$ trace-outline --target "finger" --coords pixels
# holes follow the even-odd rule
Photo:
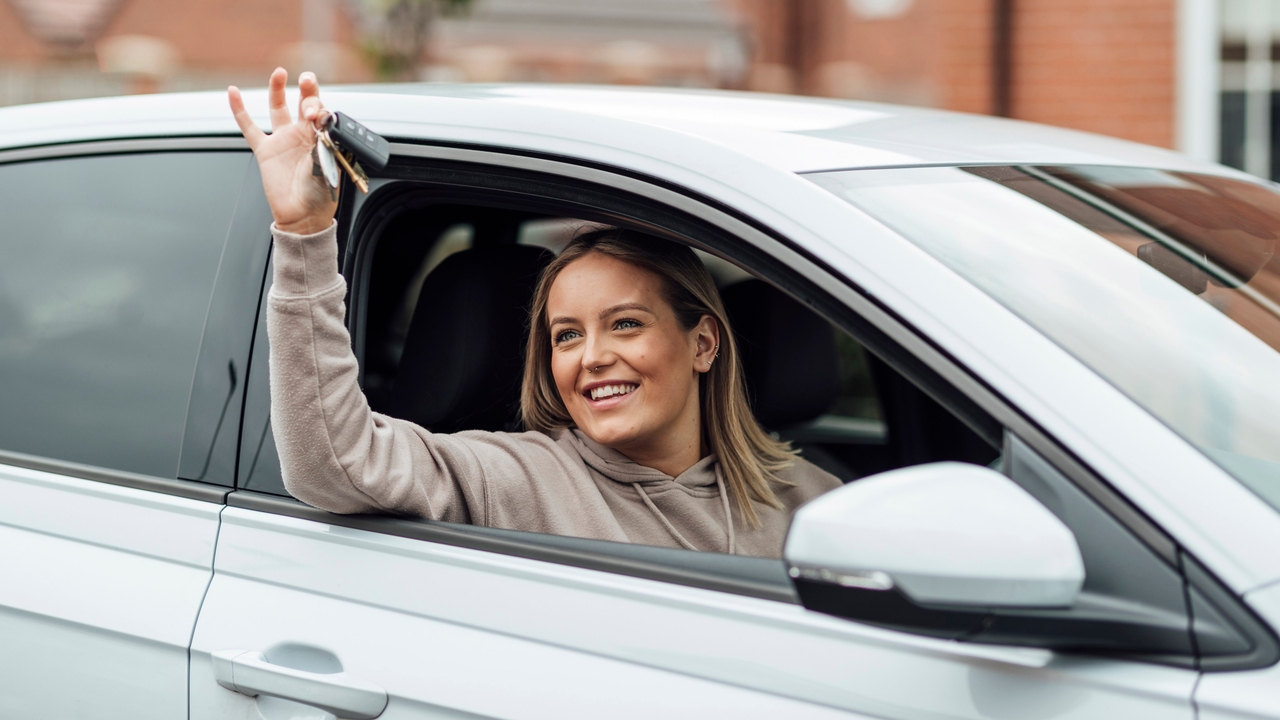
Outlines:
[[[246,139],[251,149],[255,150],[265,136],[264,132],[256,125],[245,108],[242,96],[238,88],[231,85],[228,89],[228,98],[233,115],[242,133]]]
[[[306,71],[299,76],[298,84],[302,101],[313,98],[319,99],[319,88],[318,81],[314,73]]]
[[[324,110],[323,106],[318,97],[313,97],[304,98],[300,104],[300,120],[305,120],[312,124],[319,124],[315,122],[320,119],[323,114],[328,114]]]
[[[269,84],[269,105],[273,132],[292,123],[292,118],[286,104],[285,90],[288,74],[284,68],[277,68],[270,77]]]
[[[304,72],[299,77],[300,100],[299,105],[299,119],[307,122],[314,129],[317,125],[316,121],[321,113],[323,107],[319,97],[319,91],[318,80],[313,72]]]

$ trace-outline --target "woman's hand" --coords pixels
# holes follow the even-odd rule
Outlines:
[[[298,117],[295,121],[286,105],[285,89],[288,73],[282,68],[277,68],[269,79],[269,102],[272,132],[269,136],[255,124],[246,110],[239,89],[233,86],[228,88],[229,103],[236,120],[258,161],[266,195],[277,229],[298,234],[311,234],[328,228],[336,211],[338,192],[328,185],[318,167],[314,155],[316,140],[316,124],[328,115],[320,102],[318,83],[314,73],[305,72],[298,78],[301,95]]]

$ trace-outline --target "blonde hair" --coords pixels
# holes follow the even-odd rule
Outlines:
[[[605,230],[582,235],[572,241],[542,272],[534,292],[521,397],[521,416],[526,429],[545,432],[574,425],[558,391],[551,365],[551,341],[546,305],[552,284],[564,267],[591,253],[599,253],[652,272],[663,280],[664,293],[682,329],[690,331],[706,316],[711,316],[720,328],[719,360],[698,381],[703,439],[710,451],[717,454],[727,489],[749,527],[759,527],[759,518],[752,501],[779,509],[783,508],[771,485],[792,485],[776,474],[794,463],[797,453],[787,444],[772,437],[759,425],[748,403],[742,365],[724,307],[712,277],[691,249],[677,243],[625,230]]]

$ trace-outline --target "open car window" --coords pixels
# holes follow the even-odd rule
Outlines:
[[[534,255],[553,256],[580,233],[619,225],[596,213],[569,214],[570,206],[548,199],[540,206],[502,205],[501,196],[463,199],[435,184],[391,183],[375,193],[352,224],[355,230],[345,243],[350,291],[348,319],[365,393],[374,411],[413,421],[433,432],[520,431],[518,400],[527,320],[527,307],[481,328],[469,300],[456,293],[458,260],[468,254],[483,255],[487,263],[529,263]],[[768,279],[769,264],[754,266],[728,252],[714,252],[691,242],[720,289],[742,355],[748,394],[756,415],[768,432],[791,443],[806,460],[846,482],[894,468],[946,459],[989,465],[999,461],[1000,432],[980,434],[888,363],[866,349],[851,332],[790,296]],[[285,496],[270,426],[265,373],[267,345],[261,318],[250,371],[240,463],[239,488]],[[483,386],[474,384],[476,364],[484,366]]]

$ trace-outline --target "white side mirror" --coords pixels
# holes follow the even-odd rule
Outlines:
[[[796,512],[783,553],[797,584],[836,586],[867,592],[899,591],[914,604],[960,608],[1065,608],[1073,604],[1085,580],[1084,565],[1073,534],[1058,518],[1012,481],[990,468],[960,463],[936,463],[892,471],[862,479],[815,499]]]

